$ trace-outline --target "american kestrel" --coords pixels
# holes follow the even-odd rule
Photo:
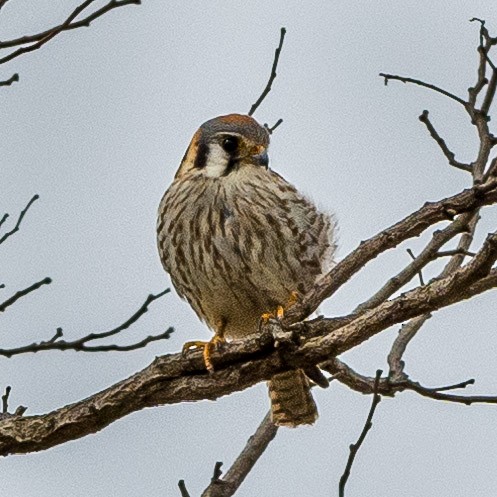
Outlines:
[[[158,248],[162,263],[179,295],[187,300],[200,318],[216,333],[210,345],[225,338],[239,339],[257,332],[261,315],[286,305],[296,295],[303,295],[313,286],[317,278],[330,268],[335,248],[335,225],[331,216],[318,211],[314,204],[278,174],[269,168],[267,150],[269,143],[269,132],[248,115],[231,114],[214,118],[204,123],[194,135],[171,184],[163,196],[158,213]],[[268,382],[273,422],[278,425],[291,426],[313,423],[317,417],[317,408],[311,395],[309,381],[302,370],[292,370],[275,376]],[[207,366],[212,369],[209,355],[205,353]]]

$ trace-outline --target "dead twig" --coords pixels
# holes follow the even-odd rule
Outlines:
[[[425,124],[431,136],[436,142],[449,162],[449,164],[456,168],[460,169],[467,172],[471,172],[472,169],[470,165],[460,162],[455,159],[455,154],[448,147],[446,143],[440,136],[434,127],[429,118],[429,114],[428,110],[424,110],[419,117],[420,121]]]
[[[379,76],[383,77],[385,86],[387,86],[390,80],[395,80],[400,81],[406,84],[409,83],[424,87],[446,96],[466,107],[466,102],[461,98],[450,92],[432,84],[424,82],[421,80],[416,79],[392,74],[380,73]]]
[[[18,73],[14,73],[10,78],[6,80],[0,81],[0,86],[11,86],[14,82],[18,82],[19,81],[19,77]]]
[[[0,312],[4,312],[8,307],[12,305],[16,302],[21,298],[35,291],[44,285],[52,283],[51,278],[47,277],[37,282],[22,290],[20,290],[13,295],[2,303],[0,303]]]
[[[35,194],[30,200],[25,207],[21,212],[13,229],[6,233],[0,237],[0,244],[6,241],[9,237],[18,232],[21,224],[27,212],[33,203],[39,198],[39,194]],[[2,218],[0,224],[0,228],[9,216],[6,213]]]
[[[162,333],[148,336],[141,340],[131,344],[127,345],[107,344],[109,345],[88,345],[88,343],[113,336],[127,329],[148,311],[149,305],[171,291],[167,289],[157,294],[150,294],[138,310],[122,324],[106,332],[91,333],[81,338],[71,341],[61,340],[63,333],[62,328],[57,328],[56,332],[53,337],[46,341],[37,342],[24,346],[7,349],[0,349],[0,356],[9,357],[26,353],[31,353],[49,350],[69,350],[89,352],[126,351],[134,350],[145,347],[152,342],[169,338],[174,329],[170,327]]]
[[[180,488],[181,497],[190,497],[190,495],[186,487],[185,481],[183,480],[179,480],[178,484],[179,490]]]
[[[11,386],[7,386],[5,390],[4,396],[3,394],[2,397],[2,414],[4,414],[8,413],[8,399],[10,395],[11,390]]]
[[[111,10],[131,4],[139,5],[142,0],[111,0],[108,3],[81,20],[72,22],[68,24],[66,22],[48,29],[42,32],[32,35],[23,36],[12,40],[0,41],[0,49],[10,48],[43,40],[44,39],[55,31],[58,33],[83,27],[90,27],[91,22],[102,16]],[[87,3],[86,7],[82,5],[78,7],[81,13],[91,2]]]
[[[6,63],[24,54],[37,50],[61,32],[64,31],[90,25],[91,22],[111,10],[131,4],[140,4],[142,0],[111,0],[104,6],[85,18],[79,21],[75,21],[77,17],[96,0],[87,0],[75,8],[63,23],[38,34],[26,36],[12,40],[0,42],[0,49],[10,48],[16,46],[25,45],[5,56],[0,59],[0,64]]]
[[[251,107],[248,113],[251,117],[266,97],[269,92],[271,91],[272,85],[277,75],[276,71],[278,65],[279,59],[283,45],[284,39],[286,32],[286,30],[283,26],[280,31],[280,39],[279,44],[275,51],[273,63],[270,76],[265,88],[255,103]],[[276,127],[274,125],[273,129]]]
[[[267,130],[269,134],[272,134],[276,128],[280,126],[283,122],[283,119],[279,118],[277,121],[272,127],[269,127],[267,123],[264,124],[264,126]]]
[[[348,480],[352,466],[358,451],[363,443],[368,433],[372,426],[372,421],[376,408],[381,400],[381,397],[378,393],[378,387],[382,372],[381,370],[377,370],[375,380],[373,392],[373,398],[370,410],[362,431],[356,443],[349,446],[350,451],[346,466],[339,483],[339,497],[344,497],[345,493],[345,486]]]
[[[22,406],[17,407],[14,413],[9,413],[9,400],[10,394],[12,390],[11,386],[7,386],[4,395],[1,396],[2,402],[2,409],[0,413],[0,421],[3,419],[14,416],[22,416],[27,409],[26,407]]]
[[[381,378],[378,385],[378,393],[384,396],[392,397],[399,393],[406,391],[412,391],[424,397],[431,399],[470,405],[474,403],[497,404],[497,395],[483,395],[467,396],[443,393],[450,390],[463,389],[475,383],[474,378],[450,385],[437,387],[425,387],[418,382],[405,377],[397,380],[386,378]],[[368,395],[374,392],[375,384],[375,378],[362,375],[338,359],[334,358],[321,364],[321,367],[332,374],[333,378],[357,392]]]

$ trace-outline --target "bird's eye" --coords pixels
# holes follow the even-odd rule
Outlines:
[[[233,153],[237,150],[238,146],[238,138],[233,136],[228,136],[230,137],[225,137],[222,141],[222,147],[225,151],[229,153]]]

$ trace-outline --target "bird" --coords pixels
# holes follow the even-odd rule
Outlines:
[[[214,370],[210,355],[213,347],[227,339],[236,340],[258,333],[261,317],[273,315],[276,308],[279,317],[288,306],[311,289],[319,277],[331,268],[336,248],[336,223],[333,215],[319,211],[312,201],[269,167],[268,149],[270,137],[267,127],[261,125],[252,117],[242,114],[228,114],[208,120],[195,132],[172,181],[160,201],[157,224],[157,241],[160,260],[179,296],[187,300],[200,319],[214,331],[214,338],[209,342],[188,342],[185,347],[204,345],[204,357],[207,369]],[[318,417],[317,408],[310,391],[310,381],[302,369],[294,369],[273,376],[268,383],[273,424],[292,427],[314,423]],[[308,164],[301,164],[305,173],[309,173]]]

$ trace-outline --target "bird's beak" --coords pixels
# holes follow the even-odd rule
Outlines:
[[[264,166],[267,170],[269,162],[269,158],[266,149],[262,148],[261,149],[257,154],[252,155],[253,162],[257,165]]]

